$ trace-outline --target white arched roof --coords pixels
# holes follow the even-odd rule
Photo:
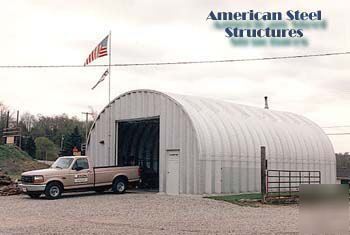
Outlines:
[[[318,163],[335,162],[334,151],[331,142],[321,128],[311,121],[299,115],[287,112],[276,111],[232,103],[227,101],[191,96],[166,93],[150,90],[134,90],[125,93],[119,96],[110,103],[112,104],[119,98],[131,93],[144,92],[159,95],[175,102],[188,116],[192,123],[198,139],[199,151],[199,158],[207,160],[222,160],[243,157],[247,157],[252,159],[260,157],[260,146],[266,146],[269,159],[278,161],[278,159],[284,162],[301,163],[307,160],[308,162],[317,161]],[[96,126],[94,122],[91,131]],[[110,107],[108,106],[101,113]]]
[[[287,112],[282,112],[236,104],[231,102],[213,99],[190,96],[167,94],[179,103],[190,117],[198,136],[201,156],[205,158],[220,158],[224,159],[233,157],[246,156],[260,156],[260,146],[266,146],[269,158],[282,158],[286,161],[296,161],[308,159],[330,161],[334,162],[334,151],[331,142],[321,128],[311,121],[299,115]]]

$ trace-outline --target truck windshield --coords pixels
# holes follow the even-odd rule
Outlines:
[[[56,168],[65,169],[69,168],[73,160],[73,158],[58,158],[53,164],[51,167],[52,168]]]

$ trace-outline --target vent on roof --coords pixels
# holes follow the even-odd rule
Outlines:
[[[264,97],[265,101],[265,107],[263,108],[268,109],[269,109],[268,102],[268,97],[266,96]]]

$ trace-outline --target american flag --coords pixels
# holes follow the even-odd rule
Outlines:
[[[107,49],[107,45],[109,36],[108,34],[96,47],[89,55],[84,64],[85,67],[87,65],[96,59],[104,56],[108,55]]]

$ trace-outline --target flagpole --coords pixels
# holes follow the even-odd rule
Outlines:
[[[112,120],[111,115],[112,115],[111,104],[110,105],[111,99],[111,30],[109,33],[109,56],[108,73],[108,96],[109,112],[109,116],[108,141],[108,158],[111,159],[111,124]],[[116,164],[116,161],[115,162]]]
[[[111,100],[111,30],[109,33],[109,63],[108,67],[109,73],[109,95],[108,100],[110,104]]]

